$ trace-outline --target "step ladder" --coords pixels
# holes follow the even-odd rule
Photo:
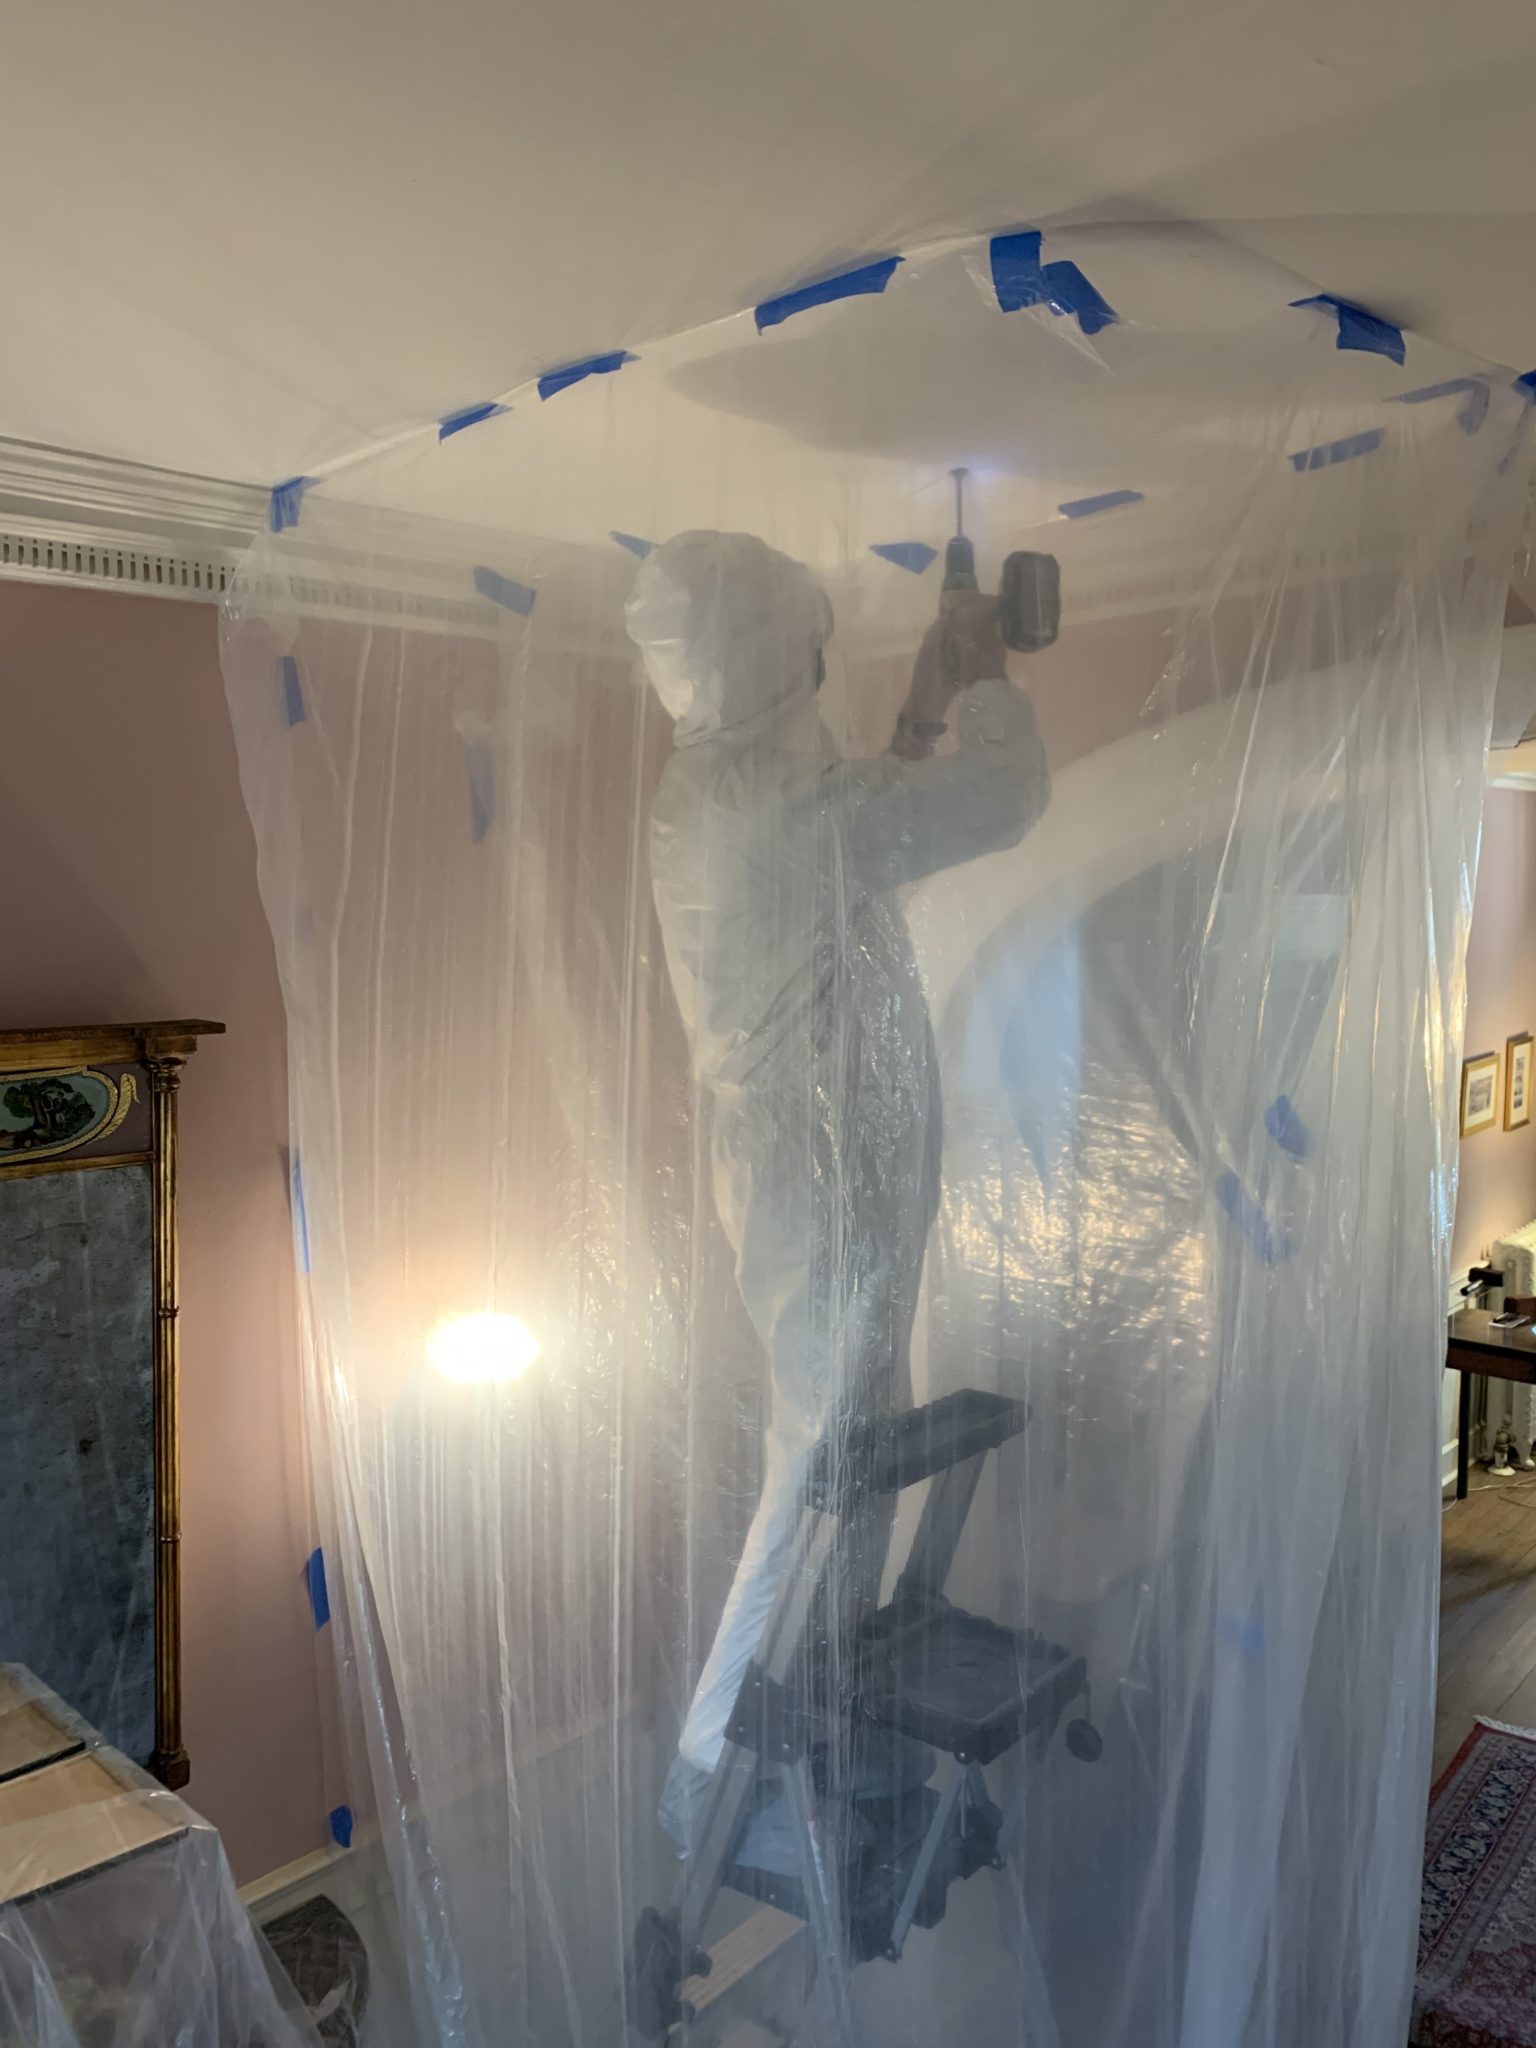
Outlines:
[[[913,1925],[931,1929],[943,1918],[951,1886],[983,1868],[1002,1868],[1019,1845],[1025,1794],[1022,1781],[1006,1813],[990,1797],[985,1768],[1023,1744],[1031,1758],[1043,1756],[1068,1705],[1082,1699],[1085,1710],[1066,1728],[1066,1747],[1083,1762],[1095,1761],[1102,1743],[1088,1716],[1085,1661],[1028,1629],[1009,1628],[951,1605],[944,1592],[987,1455],[1023,1431],[1028,1416],[1022,1402],[966,1389],[892,1418],[853,1425],[821,1443],[809,1462],[790,1562],[757,1653],[744,1678],[670,1913],[647,1908],[636,1930],[628,1987],[630,2028],[642,2041],[661,2041],[694,2018],[684,1982],[708,1977],[713,1962],[704,1935],[723,1889],[746,1895],[806,1923],[841,2048],[857,2043],[849,1980],[852,1969],[874,1958],[898,1961]],[[932,1481],[907,1559],[889,1603],[852,1622],[849,1641],[828,1641],[828,1600],[849,1523],[868,1524],[872,1502]],[[902,1785],[897,1772],[878,1796],[859,1796],[859,1765],[901,1739],[947,1757],[942,1784]],[[1025,2008],[1040,2017],[1030,2048],[1048,2048],[1055,2031],[1029,1930],[1022,1929]],[[769,1808],[793,1845],[794,1874],[753,1865],[754,1826]]]

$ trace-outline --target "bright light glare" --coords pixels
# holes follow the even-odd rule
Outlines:
[[[542,1353],[540,1344],[520,1320],[501,1313],[485,1312],[442,1319],[427,1337],[426,1352],[432,1367],[445,1378],[458,1384],[488,1384],[520,1378]]]

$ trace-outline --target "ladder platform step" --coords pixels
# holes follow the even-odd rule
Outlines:
[[[894,1605],[877,1611],[861,1633],[861,1663],[856,1712],[877,1724],[954,1755],[960,1761],[987,1765],[1041,1725],[1053,1726],[1066,1706],[1087,1687],[1085,1660],[1030,1630],[1009,1628],[939,1600],[914,1611]]]
[[[806,1482],[806,1501],[823,1512],[851,1508],[869,1494],[893,1494],[996,1448],[1024,1430],[1028,1411],[1022,1402],[976,1389],[963,1389],[893,1417],[855,1423],[822,1440],[812,1455]]]
[[[938,1794],[926,1786],[890,1800],[859,1800],[842,1828],[832,1819],[830,1848],[839,1862],[851,1961],[855,1963],[889,1955],[896,1918],[940,1803]],[[945,1833],[922,1890],[914,1924],[931,1929],[943,1917],[950,1885],[995,1862],[1001,1817],[990,1802],[957,1815]],[[809,1917],[804,1892],[798,1878],[737,1863],[725,1870],[725,1885],[802,1920]],[[829,1805],[822,1806],[823,1821],[828,1818]]]

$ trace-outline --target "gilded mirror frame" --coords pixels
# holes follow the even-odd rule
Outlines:
[[[33,1121],[18,1130],[19,1110],[0,1133],[0,1179],[131,1166],[148,1167],[151,1199],[152,1387],[154,1546],[154,1749],[148,1768],[172,1790],[186,1784],[190,1768],[182,1727],[180,1460],[178,1416],[180,1381],[177,1104],[182,1069],[202,1037],[223,1033],[224,1025],[203,1020],[0,1031],[0,1097],[18,1090]],[[129,1114],[143,1098],[148,1104],[147,1142],[122,1143],[134,1126]]]

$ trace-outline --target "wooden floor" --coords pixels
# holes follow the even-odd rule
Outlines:
[[[1536,1472],[1498,1480],[1474,1465],[1469,1498],[1444,1510],[1440,1653],[1434,1770],[1436,1777],[1455,1754],[1478,1715],[1536,1728]]]

